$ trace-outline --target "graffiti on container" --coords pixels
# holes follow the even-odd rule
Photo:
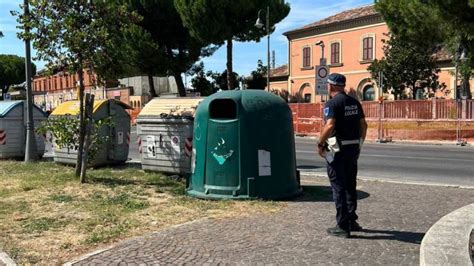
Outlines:
[[[216,160],[219,164],[219,165],[223,165],[227,160],[229,158],[233,155],[234,151],[232,150],[228,150],[226,144],[225,146],[225,141],[222,137],[221,140],[217,142],[217,146],[211,151],[211,153]]]

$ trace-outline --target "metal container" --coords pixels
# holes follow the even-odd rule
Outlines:
[[[130,139],[130,115],[125,111],[132,108],[119,100],[110,99],[108,100],[98,100],[94,101],[93,114],[93,120],[98,120],[110,117],[113,125],[111,126],[104,126],[99,132],[99,136],[109,137],[107,142],[99,150],[92,160],[88,165],[93,167],[94,166],[117,164],[124,163],[128,158]],[[55,162],[59,163],[75,165],[77,161],[77,150],[64,148],[61,149],[55,145],[53,149]],[[79,114],[79,101],[69,101],[61,104],[52,112],[51,117],[70,115],[75,116]]]
[[[137,131],[142,169],[147,170],[178,174],[186,174],[190,172],[190,161],[192,153],[192,144],[194,113],[198,105],[202,98],[155,98],[146,105],[137,117]]]
[[[26,133],[26,101],[0,101],[0,158],[3,159],[24,157],[25,153]],[[38,106],[34,105],[33,112],[33,118],[35,127],[38,127],[41,122],[47,119],[47,115]],[[36,134],[36,141],[38,156],[42,157],[45,150],[45,140],[43,136]]]

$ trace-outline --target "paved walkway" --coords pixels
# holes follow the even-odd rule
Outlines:
[[[306,193],[301,197],[288,203],[288,207],[278,214],[265,214],[234,219],[218,220],[204,220],[165,230],[124,242],[111,249],[89,257],[74,265],[116,264],[125,265],[152,264],[217,264],[221,263],[240,264],[296,264],[300,265],[355,264],[389,264],[418,265],[420,243],[426,231],[439,219],[446,214],[465,205],[474,202],[474,190],[431,186],[410,185],[364,181],[358,182],[360,224],[365,228],[364,232],[356,232],[351,239],[332,238],[326,234],[326,228],[334,225],[335,208],[331,200],[330,188],[326,178],[304,177],[303,182]]]

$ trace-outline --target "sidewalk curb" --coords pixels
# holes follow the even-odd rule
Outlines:
[[[0,262],[2,262],[8,266],[14,266],[18,265],[8,256],[9,255],[3,252],[0,252]]]
[[[470,189],[474,189],[474,186],[454,185],[438,183],[421,182],[411,181],[400,181],[370,177],[358,176],[357,179],[359,180],[371,182],[390,183],[394,184],[411,185],[429,186],[442,187],[453,188]],[[318,177],[327,178],[327,175],[322,173],[308,172],[300,171],[300,175],[303,176]]]
[[[184,226],[202,221],[209,219],[210,218],[204,217],[206,218],[202,218],[195,220],[176,225],[171,226],[166,228],[162,228],[161,230],[149,232],[144,235],[137,236],[126,239],[123,240],[113,244],[101,249],[88,253],[70,261],[63,264],[63,266],[71,266],[74,264],[78,263],[95,255],[105,252],[114,248],[125,242],[132,241],[146,237],[150,235],[158,233],[164,230],[167,230],[177,228]]]
[[[449,213],[444,216],[431,226],[429,230],[425,233],[420,246],[420,265],[469,265],[474,262],[471,258],[470,236],[474,228],[474,203],[460,208]]]

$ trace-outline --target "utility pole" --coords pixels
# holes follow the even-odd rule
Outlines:
[[[260,9],[258,13],[257,20],[255,24],[256,27],[260,29],[264,27],[266,27],[267,33],[267,91],[270,91],[270,69],[271,71],[270,64],[270,8],[271,7],[267,6],[266,11],[266,24],[264,25],[260,19],[260,15],[263,10],[264,9]]]
[[[31,50],[29,37],[25,38],[25,47],[26,57],[25,59],[26,85],[26,135],[25,156],[24,161],[27,162],[31,162],[37,160],[38,156],[34,129],[33,110],[31,79],[32,74],[31,71]],[[28,0],[24,0],[24,15],[28,20],[29,14],[29,5]],[[27,36],[29,32],[29,28],[25,24],[25,32]]]
[[[271,92],[270,87],[270,46],[270,8],[271,7],[267,6],[266,19],[267,37],[267,91]]]
[[[456,118],[457,122],[456,129],[456,145],[465,146],[466,146],[467,142],[466,141],[462,139],[461,128],[461,118],[460,118],[462,111],[461,112],[462,106],[461,97],[457,97],[462,95],[461,94],[461,87],[458,96],[458,78],[459,70],[458,70],[460,62],[464,62],[466,59],[466,52],[464,48],[461,44],[459,44],[455,56],[456,61],[455,64],[455,93],[454,98],[455,96],[456,110]],[[464,88],[464,83],[463,86]]]
[[[379,85],[379,100],[378,98],[379,104],[379,109],[378,128],[378,137],[377,142],[382,143],[386,142],[382,139],[383,137],[383,129],[382,125],[383,107],[383,72],[379,72],[378,87]]]
[[[273,69],[276,67],[275,60],[276,62],[275,50],[272,50],[272,67]]]

